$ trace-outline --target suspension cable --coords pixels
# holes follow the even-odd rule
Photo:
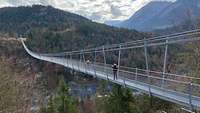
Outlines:
[[[147,46],[151,45],[151,46],[155,46],[157,45],[153,45],[151,44],[153,43],[167,40],[172,40],[180,37],[181,39],[178,40],[184,40],[185,37],[183,36],[189,36],[193,35],[198,34],[200,33],[200,29],[195,29],[197,30],[192,30],[179,33],[172,34],[168,35],[161,36],[149,38],[146,39],[147,45]],[[105,51],[112,50],[110,51],[119,50],[119,45],[121,45],[122,49],[131,48],[137,48],[137,47],[137,45],[139,49],[141,45],[141,47],[143,47],[144,39],[140,40],[139,40],[128,42],[122,43],[109,45],[105,45],[104,48]],[[49,56],[61,56],[68,54],[80,54],[82,52],[87,53],[91,53],[95,51],[98,52],[102,52],[103,50],[102,51],[102,46],[99,47],[86,49],[82,50],[68,52],[54,53],[48,54],[44,54],[42,55]],[[182,41],[178,41],[176,42],[180,42]],[[160,44],[163,45],[165,44]],[[140,45],[139,47],[138,45]]]

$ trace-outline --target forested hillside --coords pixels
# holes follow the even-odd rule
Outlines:
[[[199,64],[200,57],[199,52],[200,54],[200,41],[194,41],[196,42],[187,43],[182,46],[179,46],[180,51],[182,51],[182,52],[177,54],[176,58],[178,59],[174,60],[174,65],[175,63],[177,68],[178,67],[181,71],[185,72],[188,76],[200,77],[199,75],[200,71],[200,62]],[[155,29],[154,34],[160,35],[173,34],[171,33],[183,32],[185,31],[199,29],[200,27],[200,18],[193,20],[191,19],[187,21],[183,22],[179,25],[178,25],[164,29],[160,30],[156,30]],[[198,34],[197,33],[196,37],[199,37],[200,35]],[[172,48],[175,49],[177,48]]]
[[[65,12],[61,10],[55,9],[54,8],[49,6],[47,7],[36,5],[32,6],[26,7],[9,7],[1,8],[0,11],[0,27],[1,25],[0,31],[6,33],[12,33],[10,34],[17,33],[22,34],[26,32],[31,29],[35,28],[48,27],[58,28],[62,29],[72,26],[76,26],[80,24],[81,23],[90,21],[85,18],[74,14],[68,13],[70,12]]]
[[[98,46],[111,43],[116,43],[128,41],[137,39],[144,38],[145,35],[136,31],[132,30],[121,29],[105,26],[107,25],[99,24],[95,23],[83,17],[73,14],[59,10],[49,6],[42,6],[37,5],[30,7],[9,7],[0,9],[0,38],[1,42],[0,49],[1,49],[0,53],[0,63],[1,69],[0,74],[2,79],[1,83],[10,84],[7,90],[1,88],[3,92],[0,92],[0,96],[5,99],[1,100],[2,103],[0,107],[0,111],[7,112],[7,111],[14,112],[17,110],[26,113],[32,111],[37,111],[40,109],[38,107],[46,106],[47,100],[44,99],[48,98],[52,93],[57,91],[58,81],[61,75],[65,72],[62,67],[48,63],[44,62],[40,62],[36,60],[29,57],[25,52],[21,44],[13,39],[21,35],[29,40],[26,42],[31,50],[42,52],[59,52],[67,50],[75,50],[90,47]],[[19,95],[24,95],[26,101],[18,97],[17,91],[13,90],[13,81],[22,82],[24,83],[18,87],[15,87],[16,90],[22,90]],[[9,101],[8,102],[8,98],[14,98],[13,102]],[[12,81],[5,81],[9,76]],[[26,93],[34,90],[35,94]],[[66,75],[71,74],[69,73],[65,73]],[[80,78],[79,81],[83,81]],[[22,111],[23,108],[27,108],[25,109]],[[11,75],[15,74],[15,76]]]
[[[128,41],[133,40],[140,38],[144,38],[144,35],[133,30],[120,29],[107,26],[102,24],[98,24],[91,21],[83,17],[73,14],[56,9],[50,6],[47,7],[35,5],[35,6],[30,7],[4,8],[0,9],[0,32],[5,33],[9,33],[9,35],[24,35],[31,40],[32,47],[36,47],[42,51],[53,50],[51,49],[63,50],[67,50],[76,49],[84,47],[88,47],[106,44],[111,43],[115,43]]]
[[[194,20],[192,19],[188,19],[188,20],[181,23],[172,27],[168,27],[164,29],[159,29],[152,31],[154,33],[158,35],[162,35],[171,34],[179,32],[183,32],[189,30],[199,29],[200,27],[200,18],[198,18]]]
[[[11,77],[14,80],[19,80],[15,78],[22,78],[20,80],[26,80],[27,84],[31,84],[27,88],[23,85],[16,89],[24,89],[20,94],[26,94],[29,90],[35,91],[34,95],[28,94],[25,98],[27,102],[22,101],[22,105],[15,101],[10,105],[2,106],[3,110],[12,112],[16,111],[17,107],[21,105],[21,109],[26,108],[28,104],[30,109],[37,111],[41,110],[40,113],[63,113],[69,107],[73,109],[68,109],[70,113],[115,113],[119,110],[123,113],[147,113],[145,112],[153,113],[157,112],[160,113],[163,109],[169,111],[174,110],[176,106],[170,103],[154,98],[151,100],[148,96],[144,95],[133,97],[130,92],[130,91],[119,86],[113,85],[113,91],[105,91],[105,86],[111,83],[101,84],[97,89],[97,94],[110,95],[101,98],[94,96],[85,98],[80,101],[77,99],[73,100],[69,94],[69,88],[63,81],[64,78],[58,82],[61,76],[78,78],[77,80],[82,81],[88,80],[86,76],[81,79],[77,76],[83,74],[79,73],[74,76],[74,72],[69,73],[69,70],[64,71],[64,67],[45,62],[41,62],[30,57],[25,52],[20,43],[10,41],[10,37],[18,37],[21,35],[26,38],[28,47],[33,50],[39,52],[56,52],[76,50],[116,43],[132,41],[134,40],[147,38],[151,36],[145,33],[140,33],[134,30],[130,30],[111,27],[101,24],[93,22],[83,17],[56,9],[50,6],[44,6],[37,5],[30,7],[9,7],[0,9],[0,40],[4,40],[0,46],[0,65],[1,69],[0,74],[5,76],[0,76],[0,77],[7,78]],[[136,67],[136,66],[141,68],[145,66],[143,49],[135,51],[126,51],[122,53],[123,57],[120,65]],[[151,69],[162,65],[163,51],[161,47],[157,49],[153,48],[149,53],[150,61],[149,59]],[[0,92],[0,96],[7,98],[14,98],[16,101],[18,97],[12,92],[13,90],[11,86],[8,86],[10,90],[6,90],[8,94],[12,93],[11,97],[5,97],[4,92]],[[108,63],[113,63],[117,58],[114,52],[113,56],[107,59]],[[168,54],[176,53],[180,49],[175,49]],[[4,103],[9,103],[6,98]],[[21,113],[29,112],[25,110]],[[16,73],[16,76],[10,76]],[[34,86],[30,90],[30,86]],[[154,107],[153,104],[157,104]],[[24,90],[29,89],[28,91]]]

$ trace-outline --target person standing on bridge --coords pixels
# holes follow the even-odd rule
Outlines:
[[[113,64],[112,66],[114,78],[115,81],[117,78],[117,73],[118,69],[117,64]]]
[[[87,59],[86,64],[90,64],[90,60],[88,60]]]

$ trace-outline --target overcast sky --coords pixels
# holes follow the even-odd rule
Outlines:
[[[11,6],[31,5],[36,4],[46,5],[50,5],[54,7],[75,13],[81,15],[98,22],[103,22],[109,20],[122,20],[127,19],[131,16],[138,10],[145,5],[152,1],[156,1],[154,0],[0,0],[0,7]],[[164,1],[175,1],[173,0],[161,0]]]

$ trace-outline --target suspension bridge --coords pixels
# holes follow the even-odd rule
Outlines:
[[[85,49],[79,51],[75,51],[56,53],[50,53],[46,54],[34,52],[28,49],[24,42],[24,38],[20,38],[24,48],[31,56],[37,59],[57,64],[62,65],[68,68],[102,79],[133,89],[139,90],[150,95],[172,102],[177,104],[183,106],[193,109],[200,110],[200,86],[199,82],[195,82],[200,80],[200,78],[192,77],[188,75],[183,75],[168,73],[166,67],[167,63],[167,59],[169,51],[169,46],[174,44],[178,45],[179,44],[185,45],[184,44],[200,40],[199,33],[200,35],[200,29],[196,29],[198,30],[193,30],[174,34],[162,36],[147,38],[139,40],[123,43],[109,45],[105,45],[100,47]],[[122,52],[126,50],[134,50],[136,49],[142,49],[144,54],[145,65],[145,69],[136,68],[125,66],[119,65],[121,64]],[[149,55],[148,53],[151,47],[160,47],[160,46],[164,47],[163,58],[163,64],[162,71],[156,71],[150,70],[149,61]],[[112,54],[107,54],[110,52],[117,52],[118,59],[117,57],[118,72],[117,70],[118,79],[114,80],[113,77],[113,72],[112,65],[107,63],[107,57]],[[86,55],[91,55],[93,59],[90,63],[86,63]],[[102,62],[97,62],[97,57],[101,56],[98,54],[102,55]]]

